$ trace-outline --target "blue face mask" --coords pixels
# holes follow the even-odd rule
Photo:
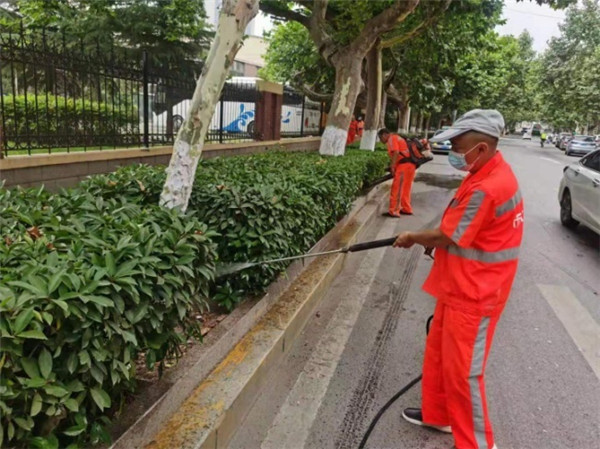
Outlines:
[[[466,161],[466,155],[475,149],[479,145],[476,145],[464,154],[459,153],[451,150],[448,155],[448,159],[451,166],[458,170],[463,171],[469,171],[474,165],[479,157],[479,155],[470,165]]]

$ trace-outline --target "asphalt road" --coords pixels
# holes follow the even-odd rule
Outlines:
[[[552,146],[541,149],[538,143],[504,138],[499,146],[518,177],[525,202],[525,237],[513,293],[498,327],[487,368],[487,392],[498,449],[593,449],[600,447],[600,238],[582,226],[573,232],[560,225],[557,192],[564,165],[575,161]],[[301,449],[356,448],[373,415],[392,395],[421,372],[426,320],[433,310],[435,301],[420,289],[432,263],[419,248],[400,250],[388,248],[350,255],[342,272],[282,364],[267,375],[270,379],[229,446],[235,449]],[[435,224],[461,178],[442,154],[421,169],[414,188],[413,203],[416,215],[395,220],[379,217],[369,231],[371,238],[385,238],[403,229],[417,229]],[[397,401],[382,418],[369,441],[368,448],[444,449],[453,447],[452,437],[408,424],[400,416],[403,407],[420,405],[420,390],[418,385]]]

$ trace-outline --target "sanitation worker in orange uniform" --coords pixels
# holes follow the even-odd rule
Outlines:
[[[390,172],[394,176],[390,192],[390,200],[388,212],[383,215],[397,218],[401,215],[413,215],[411,203],[411,191],[416,171],[416,166],[411,160],[408,146],[405,140],[396,134],[393,134],[388,130],[384,128],[377,133],[381,142],[386,144],[389,157],[390,157]]]
[[[516,177],[496,147],[504,126],[503,116],[496,110],[473,110],[459,118],[451,128],[434,137],[433,141],[451,140],[452,144],[449,161],[454,168],[468,173],[447,208],[438,229],[415,232],[404,232],[398,236],[394,246],[408,248],[415,244],[436,248],[434,264],[423,288],[437,299],[434,317],[426,344],[423,371],[421,408],[408,408],[402,413],[405,419],[414,424],[453,433],[456,449],[496,449],[485,393],[484,373],[495,329],[509,295],[517,269],[518,255],[523,233],[523,202]]]

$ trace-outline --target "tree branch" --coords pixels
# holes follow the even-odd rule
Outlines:
[[[399,36],[392,37],[381,41],[380,48],[389,48],[396,45],[399,45],[416,37],[426,30],[430,26],[439,20],[450,5],[452,0],[445,0],[439,10],[432,13],[424,20],[417,25],[411,30]]]
[[[260,2],[260,10],[267,14],[279,19],[290,21],[295,21],[303,25],[308,28],[310,27],[310,17],[304,15],[297,11],[291,9],[285,6],[280,2],[264,2]]]
[[[385,91],[388,97],[388,101],[390,101],[401,107],[406,103],[406,99],[401,92],[398,91],[393,84],[390,84],[386,90]]]
[[[358,37],[350,44],[351,50],[360,54],[365,54],[373,44],[376,39],[383,34],[392,30],[395,25],[403,21],[416,7],[420,0],[397,0],[392,6],[386,9],[376,16],[372,18],[366,23]]]
[[[337,52],[337,46],[326,30],[326,17],[329,0],[314,0],[310,22],[308,28],[311,36],[315,42],[318,51],[329,64],[333,65],[331,61],[332,56]]]

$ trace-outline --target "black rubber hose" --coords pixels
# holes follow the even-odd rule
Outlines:
[[[381,247],[390,246],[393,244],[397,237],[392,238],[384,239],[367,242],[360,243],[349,246],[344,252],[354,252],[372,249]]]
[[[395,401],[419,382],[422,380],[422,374],[417,377],[410,382],[391,398],[380,410],[374,418],[371,423],[359,445],[357,449],[364,449],[364,448],[369,437],[376,425],[380,418]]]
[[[379,411],[373,419],[370,424],[357,449],[364,449],[370,435],[374,429],[378,422],[381,417],[394,402],[400,397],[408,391],[422,379],[422,374],[416,378],[411,381],[405,386],[388,401]],[[430,326],[434,316],[432,314],[428,319],[426,323],[426,334],[429,334]]]

